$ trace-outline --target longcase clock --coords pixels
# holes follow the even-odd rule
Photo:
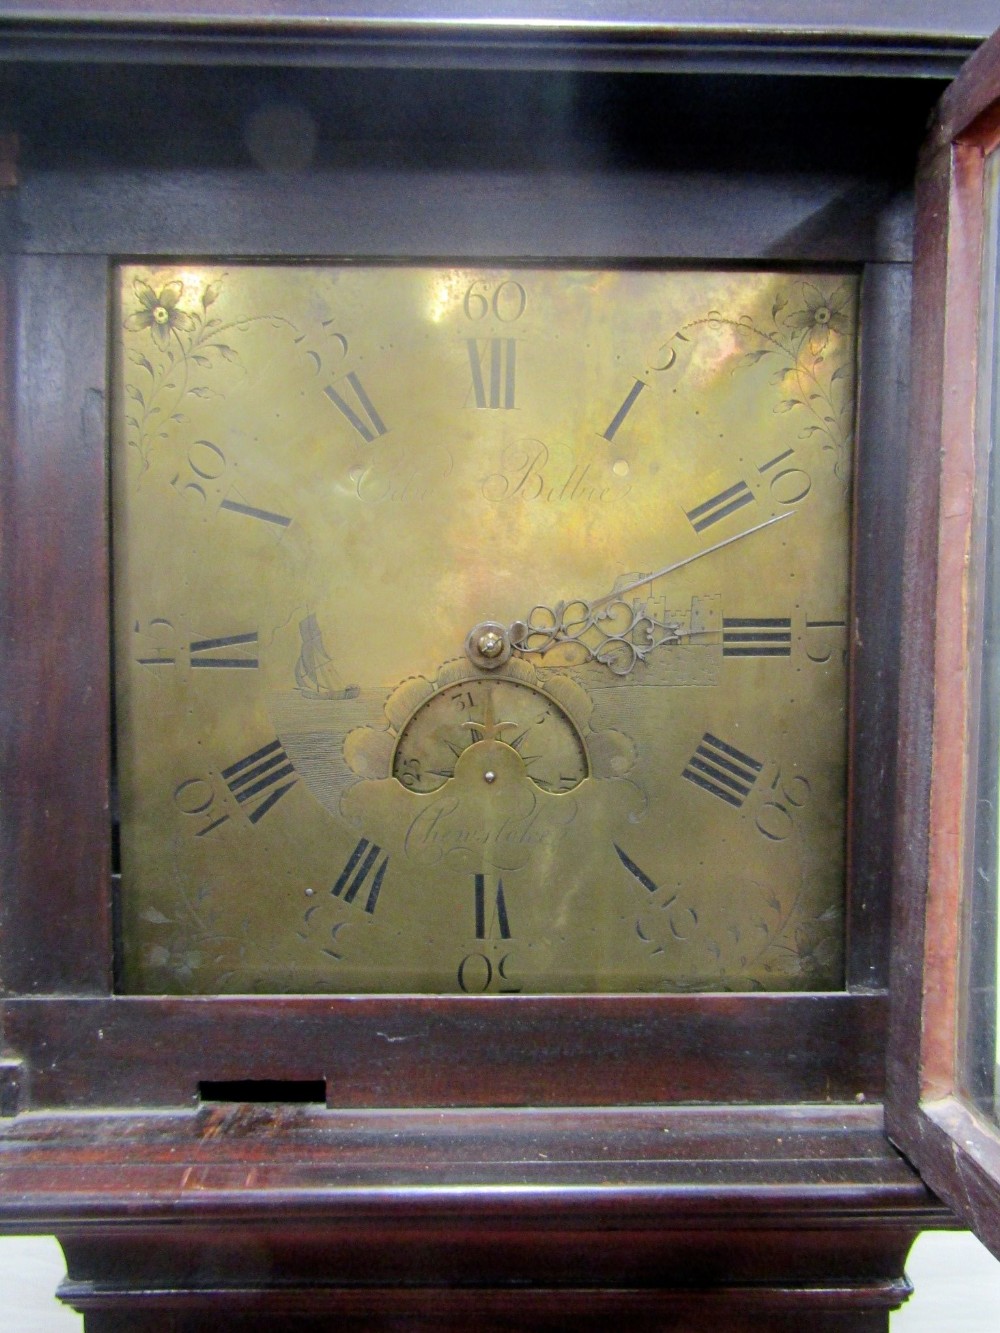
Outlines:
[[[997,55],[982,14],[791,27],[776,8],[747,25],[718,3],[691,22],[642,7],[582,21],[559,5],[485,20],[455,13],[192,10],[10,11],[1,22],[3,303],[4,697],[0,1215],[4,1229],[54,1231],[68,1256],[62,1295],[95,1330],[243,1328],[605,1328],[881,1330],[906,1295],[905,1253],[921,1229],[968,1222],[997,1246],[996,501]],[[955,74],[923,150],[926,116]]]

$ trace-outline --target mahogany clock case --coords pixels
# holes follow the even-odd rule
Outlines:
[[[391,28],[133,24],[119,20],[78,26],[0,21],[0,239],[4,253],[0,313],[3,785],[0,927],[3,1226],[57,1231],[68,1253],[67,1299],[88,1312],[88,1328],[202,1328],[219,1317],[318,1329],[333,1310],[351,1326],[458,1326],[559,1328],[627,1317],[632,1327],[885,1330],[888,1310],[906,1297],[903,1257],[917,1231],[954,1220],[885,1137],[880,1109],[885,1089],[900,645],[906,491],[913,185],[917,152],[932,105],[974,44],[973,37],[913,36],[895,17],[878,37],[677,32],[592,34]],[[111,324],[117,264],[403,261],[431,264],[630,266],[845,273],[861,283],[853,526],[845,987],[824,993],[558,996],[140,996],[121,993],[116,811],[109,480]]]
[[[904,450],[911,180],[922,125],[939,87],[935,80],[895,80],[891,99],[878,79],[535,72],[530,70],[303,69],[111,65],[6,67],[11,187],[4,195],[9,445],[5,455],[7,624],[23,628],[5,642],[8,771],[3,910],[7,1045],[26,1062],[9,1066],[24,1106],[191,1105],[204,1082],[323,1079],[331,1105],[562,1102],[571,1070],[595,1102],[878,1099],[882,1086]],[[108,571],[108,327],[113,264],[122,258],[162,261],[213,258],[525,261],[838,269],[861,277],[851,721],[852,738],[846,986],[842,994],[514,999],[503,1010],[462,997],[400,1000],[212,999],[185,1001],[115,996],[117,902]],[[409,1034],[417,1023],[421,1047],[375,1036]]]

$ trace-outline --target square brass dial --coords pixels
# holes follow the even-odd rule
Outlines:
[[[194,263],[117,270],[113,490],[118,765],[121,800],[123,987],[127,992],[533,992],[828,989],[842,986],[845,882],[847,639],[857,280],[843,273]]]

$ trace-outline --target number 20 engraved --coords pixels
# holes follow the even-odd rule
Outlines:
[[[809,801],[812,793],[809,781],[801,775],[795,775],[784,781],[779,769],[770,788],[781,799],[769,799],[760,806],[755,816],[755,827],[767,839],[774,842],[786,841],[795,831],[795,816]]]

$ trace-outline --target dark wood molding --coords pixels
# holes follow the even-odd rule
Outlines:
[[[902,547],[906,476],[906,454],[889,443],[905,437],[909,402],[909,366],[906,354],[910,322],[910,266],[871,264],[865,268],[861,313],[864,347],[859,380],[855,500],[854,567],[856,571],[880,570],[878,579],[859,575],[855,580],[852,611],[851,814],[849,841],[851,900],[848,922],[849,984],[862,988],[888,987],[890,954],[890,901],[883,888],[892,880],[896,732],[899,703],[899,656],[903,625],[901,601],[902,568],[898,555]]]
[[[995,1130],[956,1096],[923,1103],[919,1116],[919,1157],[922,1175],[942,1197],[952,1199],[968,1225],[994,1254],[1000,1252],[1000,1216],[997,1211],[997,1181],[1000,1176],[1000,1149]],[[961,1145],[961,1152],[955,1152],[955,1144]]]
[[[471,1316],[486,1326],[565,1327],[565,1318],[627,1317],[637,1328],[708,1328],[774,1329],[804,1318],[830,1329],[885,1329],[888,1312],[906,1296],[902,1262],[917,1230],[951,1221],[901,1157],[886,1144],[877,1107],[802,1108],[791,1118],[783,1108],[638,1108],[633,1111],[332,1112],[273,1106],[204,1107],[199,1113],[75,1118],[28,1116],[0,1147],[0,1224],[55,1229],[66,1252],[69,1274],[62,1297],[88,1313],[88,1329],[110,1327],[94,1316],[161,1317],[151,1328],[201,1329],[208,1309],[228,1318],[253,1310],[284,1320],[337,1315],[366,1328],[378,1319],[405,1318],[412,1327],[456,1327]]]
[[[947,227],[951,148],[927,153],[917,180],[917,240],[914,259],[914,319],[911,362],[921,380],[921,392],[913,408],[909,437],[904,556],[901,596],[904,622],[911,630],[903,639],[900,674],[900,709],[897,762],[897,796],[894,847],[893,944],[890,977],[890,1038],[887,1063],[887,1121],[891,1133],[909,1138],[919,1104],[919,1067],[912,1054],[921,1048],[925,901],[929,861],[930,787],[934,693],[934,648],[932,630],[935,610],[940,470],[940,430],[943,390],[941,375],[946,285]]]
[[[997,145],[1000,44],[992,40],[944,98],[918,183],[914,290],[914,406],[903,605],[905,635],[899,753],[900,799],[897,814],[894,963],[891,985],[887,1113],[888,1130],[930,1182],[995,1252],[1000,1252],[1000,1150],[996,1130],[963,1099],[962,979],[969,944],[965,916],[974,845],[982,619],[983,519],[987,453],[976,425],[985,216],[984,156]]]
[[[666,6],[642,0],[581,14],[580,7],[563,0],[540,5],[511,2],[485,16],[469,3],[393,3],[366,7],[363,15],[315,0],[278,0],[264,16],[253,0],[225,4],[146,0],[142,4],[106,3],[82,16],[71,0],[49,0],[45,6],[20,3],[7,6],[0,24],[0,54],[17,61],[64,60],[275,64],[417,66],[444,68],[626,69],[653,72],[779,73],[794,61],[801,72],[953,77],[963,60],[990,31],[995,16],[984,0],[963,0],[944,11],[928,1],[886,4],[878,11],[858,5],[853,16],[840,4],[814,5],[807,19],[791,0],[768,0],[751,14],[735,0],[674,0]]]
[[[276,258],[351,257],[420,262],[439,259],[578,262],[771,262],[775,264],[857,264],[870,259],[908,263],[911,238],[906,225],[886,231],[882,223],[898,192],[893,184],[819,175],[812,178],[766,174],[736,181],[719,172],[561,170],[342,169],[304,175],[232,170],[202,176],[184,171],[76,173],[26,171],[19,194],[17,246],[24,252],[167,257]]]
[[[904,620],[910,627],[903,651],[896,855],[896,881],[889,1073],[890,1130],[919,1145],[918,1107],[923,1087],[920,1064],[912,1059],[913,1049],[922,1050],[925,1029],[923,961],[928,944],[928,882],[939,888],[933,909],[951,922],[940,945],[942,955],[955,952],[960,868],[965,759],[965,607],[963,562],[972,519],[967,474],[972,460],[975,345],[981,204],[975,194],[981,179],[980,155],[975,149],[957,150],[938,133],[930,138],[918,180],[914,297],[913,367],[919,382],[912,418],[903,597]],[[943,1047],[954,1043],[954,966],[947,967],[943,1003],[932,997],[932,1005],[944,1020]],[[935,850],[931,828],[935,790],[953,811],[947,825],[949,848]],[[955,511],[942,510],[949,470],[959,469]],[[945,514],[954,541],[950,548],[941,530]],[[944,664],[939,658],[938,636],[946,637]],[[945,756],[934,753],[938,736],[945,741]],[[948,434],[945,423],[955,416],[956,434]],[[941,451],[943,438],[951,445],[950,460]],[[942,668],[948,672],[947,697],[943,692]],[[947,380],[950,366],[958,379]]]
[[[470,1325],[495,1333],[514,1327],[534,1333],[562,1333],[571,1322],[572,1329],[595,1333],[620,1320],[639,1333],[726,1328],[727,1333],[800,1333],[805,1317],[812,1333],[885,1333],[889,1313],[906,1299],[911,1289],[903,1278],[851,1283],[806,1294],[796,1287],[735,1286],[724,1290],[587,1290],[489,1288],[472,1291],[441,1287],[342,1291],[333,1302],[329,1294],[312,1289],[271,1291],[259,1298],[223,1290],[212,1294],[213,1313],[198,1313],[179,1294],[147,1295],[142,1309],[119,1305],[112,1291],[95,1292],[88,1284],[65,1283],[60,1290],[61,1299],[86,1314],[89,1333],[213,1333],[222,1317],[235,1333],[258,1333],[261,1318],[289,1333],[324,1333],[334,1315],[338,1329],[365,1330],[386,1326],[387,1319],[408,1329],[431,1328],[447,1333],[458,1333]]]
[[[943,95],[932,127],[928,137],[928,150],[932,152],[963,137],[972,136],[980,146],[990,146],[989,141],[995,133],[995,114],[996,92],[1000,75],[1000,52],[995,42],[985,42],[965,64],[960,79],[955,81]]]
[[[105,402],[107,271],[100,259],[22,258],[9,264],[6,275],[13,315],[8,353],[12,388],[1,460],[6,554],[0,586],[0,616],[7,628],[2,645],[3,723],[4,818],[0,823],[2,974],[5,988],[16,993],[108,993],[111,979],[110,892],[110,651]]]
[[[328,1104],[339,1107],[560,1105],[570,1096],[580,1105],[701,1102],[877,1101],[883,1093],[884,994],[768,995],[750,996],[617,996],[144,998],[8,1000],[3,1007],[4,1032],[11,1049],[31,1062],[30,1107],[183,1106],[194,1103],[201,1080],[326,1080]]]

